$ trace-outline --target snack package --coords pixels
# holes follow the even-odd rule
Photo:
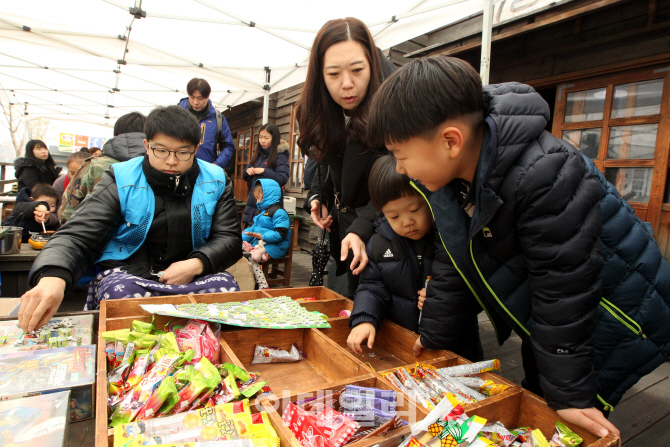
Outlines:
[[[174,378],[171,375],[162,380],[158,388],[153,392],[148,400],[140,410],[135,418],[136,421],[152,418],[159,414],[164,403],[169,397],[177,394],[177,390],[175,386]]]
[[[361,396],[357,394],[353,395],[347,393],[346,388],[345,391],[339,398],[339,402],[343,409],[350,411],[358,410],[362,408],[377,409],[387,413],[395,413],[395,401],[392,402],[387,400],[370,397]]]
[[[139,320],[134,320],[132,323],[132,332],[138,332],[146,334],[152,334],[156,328],[153,321],[153,315],[151,323],[144,322]]]
[[[506,427],[500,422],[498,421],[492,424],[487,424],[481,429],[480,436],[485,437],[490,440],[494,443],[501,446],[508,447],[515,441],[517,435],[514,435],[506,429]]]
[[[550,447],[549,443],[543,434],[539,429],[535,429],[530,433],[530,437],[529,441],[530,447]]]
[[[561,422],[557,420],[554,433],[549,444],[553,447],[574,447],[578,446],[583,442],[582,438],[571,430]]]
[[[469,443],[469,447],[486,447],[491,446],[495,447],[494,443],[490,439],[483,437],[477,437],[470,445]]]
[[[456,376],[466,376],[489,371],[500,370],[500,362],[496,359],[489,360],[468,364],[449,367],[438,369],[438,373],[443,377]]]
[[[276,347],[256,345],[254,349],[254,354],[252,364],[272,363],[291,362],[300,361],[301,359],[306,357],[304,353],[299,350],[297,343],[293,343],[289,352]]]
[[[252,415],[249,409],[248,400],[196,410],[156,419],[149,419],[142,421],[119,425],[114,430],[114,447],[122,447],[128,445],[146,445],[180,443],[222,441],[245,439],[253,439],[253,447],[279,447],[279,439],[265,412]]]
[[[152,393],[160,384],[172,371],[174,364],[179,357],[177,354],[167,354],[158,361],[148,374],[145,375],[142,379],[126,396],[116,409],[112,415],[110,426],[114,427],[123,424],[131,422],[137,414],[150,398]]]
[[[225,363],[222,368],[227,372],[226,376],[231,375],[237,379],[239,379],[243,382],[247,382],[250,378],[249,374],[243,369],[233,364],[229,363]]]
[[[267,383],[267,381],[261,381],[259,374],[249,373],[248,374],[249,379],[246,382],[242,383],[240,378],[236,382],[239,392],[244,396],[248,398],[252,397],[264,387]]]
[[[194,367],[190,382],[180,390],[178,394],[179,399],[177,403],[169,412],[170,415],[186,411],[190,408],[192,404],[201,393],[207,392],[217,386],[221,381],[221,377],[216,367],[209,362],[206,357],[202,357],[198,363]]]
[[[195,354],[189,364],[197,363],[202,357],[206,357],[212,364],[218,364],[219,352],[220,324],[216,323],[209,323],[201,320],[189,320],[185,326],[174,331],[175,337],[180,351],[185,351],[190,348],[194,350]],[[210,326],[211,324],[217,328],[214,332]]]
[[[450,380],[456,382],[460,383],[471,388],[475,388],[476,389],[480,388],[484,385],[486,381],[479,377],[454,376],[450,376]]]
[[[479,387],[481,392],[482,393],[487,396],[492,396],[500,394],[509,389],[509,385],[503,384],[498,384],[486,379],[483,384]]]
[[[530,434],[532,430],[531,427],[522,427],[509,431],[515,436],[517,436],[518,440],[519,441],[523,443],[529,441],[530,437]]]
[[[324,407],[322,411],[316,415],[303,409],[291,401],[286,407],[282,417],[284,421],[298,439],[303,447],[339,447],[347,443],[359,428],[359,424],[353,421],[329,407]]]
[[[385,400],[396,403],[396,392],[392,390],[383,390],[376,388],[372,388],[362,387],[354,385],[346,385],[345,390],[345,394],[353,396],[358,395],[365,397],[369,397],[381,399]]]
[[[107,370],[109,371],[114,368],[116,360],[116,347],[117,335],[127,334],[129,333],[131,331],[128,329],[121,329],[123,330],[112,331],[108,331],[101,334],[101,336],[105,343],[105,348],[107,363]],[[42,331],[41,335],[44,340],[48,340],[50,336],[50,331]],[[127,335],[126,336],[127,341]]]
[[[146,373],[149,361],[149,353],[148,349],[143,351],[139,351],[136,353],[135,360],[126,380],[124,384],[124,392],[128,392],[137,385],[144,375]]]

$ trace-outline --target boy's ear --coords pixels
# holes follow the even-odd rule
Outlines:
[[[145,148],[145,149],[148,153],[150,150],[149,144],[147,140],[145,138],[143,141]]]
[[[461,130],[457,127],[450,124],[445,124],[438,133],[438,138],[440,147],[448,152],[449,158],[453,159],[459,156],[464,145],[464,136]]]

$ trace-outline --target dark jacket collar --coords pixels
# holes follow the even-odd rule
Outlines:
[[[142,163],[142,169],[154,193],[160,195],[168,195],[174,197],[181,198],[190,197],[193,191],[193,187],[196,183],[200,170],[198,160],[195,159],[192,167],[183,174],[179,175],[169,174],[161,172],[151,167],[146,154]]]
[[[31,189],[27,187],[23,187],[19,192],[16,198],[16,202],[30,202],[34,201],[31,198],[32,192],[31,194]]]
[[[145,138],[145,134],[142,132],[132,132],[119,135],[107,141],[104,145],[102,151],[103,155],[111,157],[121,162],[126,161],[139,156],[142,156],[147,152],[143,142]]]

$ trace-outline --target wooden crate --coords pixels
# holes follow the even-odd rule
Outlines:
[[[404,419],[411,423],[418,421],[428,414],[428,410],[417,404],[385,380],[380,373],[402,366],[412,368],[418,360],[440,368],[471,362],[449,351],[424,349],[419,357],[414,356],[412,350],[417,334],[386,320],[376,336],[374,348],[359,355],[352,354],[347,348],[346,341],[349,334],[348,318],[339,316],[340,310],[353,310],[352,301],[324,287],[303,288],[129,299],[101,302],[98,333],[130,327],[133,320],[151,321],[152,316],[140,308],[140,304],[156,304],[213,303],[249,300],[286,295],[295,299],[313,297],[313,301],[300,302],[308,310],[321,312],[328,316],[331,329],[291,329],[281,330],[246,328],[223,325],[220,343],[220,361],[233,363],[249,371],[260,372],[263,379],[267,381],[274,394],[252,404],[252,411],[267,411],[281,441],[281,447],[301,447],[297,439],[281,419],[281,415],[288,402],[338,390],[349,384],[395,390],[398,394],[398,407]],[[561,418],[547,406],[545,401],[495,374],[483,372],[482,378],[512,385],[511,389],[502,394],[464,407],[465,411],[472,415],[479,415],[492,421],[499,420],[510,429],[526,425],[541,429],[547,435],[551,435],[555,422]],[[96,447],[113,446],[112,431],[107,429],[107,382],[106,361],[104,347],[97,352]],[[254,346],[263,344],[288,349],[295,341],[306,354],[306,359],[296,363],[251,364]],[[374,437],[348,445],[352,447],[370,447],[382,441],[406,436],[410,430],[406,427],[390,432],[384,437]],[[584,446],[608,447],[616,445],[618,439],[611,436],[600,440],[569,424],[585,441]],[[165,324],[172,318],[156,315],[155,320],[157,326]],[[105,347],[99,335],[98,346]]]

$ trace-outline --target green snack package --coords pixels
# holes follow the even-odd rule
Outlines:
[[[250,377],[248,373],[243,369],[237,366],[230,363],[225,363],[224,368],[228,371],[229,375],[231,375],[239,379],[242,383],[249,381]]]
[[[193,375],[195,370],[193,365],[187,365],[176,371],[174,375],[175,381],[175,386],[179,389],[191,382]]]
[[[554,433],[551,440],[558,447],[574,447],[578,446],[583,442],[582,438],[571,430],[561,422],[557,420]]]
[[[531,432],[529,441],[531,447],[550,447],[549,443],[545,437],[539,429],[536,429]]]
[[[153,317],[151,323],[145,322],[138,320],[134,320],[132,323],[132,331],[134,332],[138,332],[146,334],[152,334],[155,329],[155,326],[153,322]]]
[[[136,349],[140,350],[151,349],[157,342],[157,336],[140,332],[130,332],[128,338],[129,342],[132,341],[135,345]]]
[[[223,381],[227,388],[233,396],[233,400],[239,398],[241,394],[237,386],[234,376],[230,373]]]
[[[191,362],[195,354],[194,350],[190,348],[188,348],[186,352],[182,353],[181,357],[178,361],[178,366],[181,366],[187,363]]]
[[[249,386],[242,391],[243,396],[250,398],[252,397],[264,387],[267,383],[267,381],[258,381],[253,384]]]
[[[139,412],[135,418],[135,421],[138,421],[154,417],[158,414],[164,403],[170,396],[177,395],[177,390],[175,386],[174,378],[172,376],[168,376],[163,380],[158,388],[154,391],[149,399]]]

